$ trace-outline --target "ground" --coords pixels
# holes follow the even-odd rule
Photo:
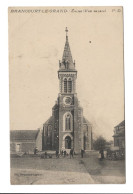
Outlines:
[[[67,184],[99,184],[103,183],[107,184],[111,183],[114,184],[118,183],[119,184],[125,183],[125,162],[124,160],[118,161],[112,161],[106,160],[100,161],[98,158],[98,153],[96,152],[91,152],[84,155],[84,158],[81,158],[79,154],[70,159],[70,156],[65,157],[67,158],[62,157],[57,159],[54,155],[53,158],[43,159],[39,158],[41,157],[29,156],[17,157],[11,158],[11,184]]]

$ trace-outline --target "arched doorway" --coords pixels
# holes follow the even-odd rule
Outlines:
[[[65,139],[65,149],[71,149],[71,137],[70,136],[66,136]]]

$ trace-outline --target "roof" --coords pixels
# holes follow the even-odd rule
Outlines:
[[[60,64],[60,71],[63,71],[61,70],[66,71],[72,70],[70,71],[75,71],[75,62],[73,62],[72,56],[68,40],[68,35],[66,35],[66,40],[64,49],[62,58],[62,62]]]
[[[57,103],[51,108],[54,110],[59,108],[57,107],[59,107]]]
[[[83,118],[83,122],[85,125],[85,123],[89,125],[91,125],[91,124],[84,116]]]
[[[125,135],[125,120],[124,120],[116,126],[115,127],[114,133],[113,137],[124,137]]]
[[[52,123],[53,121],[53,117],[51,116],[44,124]]]
[[[37,137],[40,130],[39,129],[37,130],[11,130],[10,133],[10,139],[13,140],[36,140]]]
[[[118,127],[125,126],[125,120],[124,120],[116,126],[114,127]]]
[[[73,63],[73,61],[70,48],[68,40],[68,36],[66,36],[66,41],[63,54],[62,61],[68,61],[69,63]]]

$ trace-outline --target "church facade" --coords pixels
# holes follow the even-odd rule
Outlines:
[[[91,150],[92,148],[92,126],[90,122],[83,116],[83,109],[79,104],[78,97],[77,99],[76,87],[77,71],[75,67],[75,61],[73,61],[70,49],[68,38],[68,31],[66,27],[66,40],[63,54],[62,61],[59,61],[58,80],[59,78],[59,92],[56,104],[53,106],[52,111],[52,116],[43,124],[42,145],[42,149],[45,150],[66,150],[68,153],[70,149],[74,149],[75,153],[77,153],[81,151],[81,149],[87,150]]]

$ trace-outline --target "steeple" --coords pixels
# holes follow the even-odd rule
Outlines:
[[[75,70],[75,63],[73,61],[70,48],[68,40],[68,31],[67,26],[65,30],[66,34],[66,40],[63,54],[62,59],[62,61],[60,63],[60,70],[62,70],[69,71],[67,70],[71,71],[69,70]]]

